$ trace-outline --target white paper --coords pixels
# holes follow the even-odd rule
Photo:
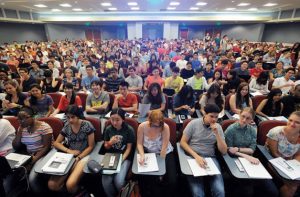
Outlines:
[[[134,115],[135,114],[127,113],[126,111],[125,117],[127,117],[132,118]],[[105,115],[105,118],[110,118],[111,114],[111,111],[109,112]]]
[[[105,115],[105,118],[110,118],[111,111],[109,112]]]
[[[64,173],[69,164],[72,159],[74,155],[72,154],[57,152],[56,152],[46,163],[42,169],[43,172],[56,173]]]
[[[31,156],[15,153],[9,153],[9,154],[5,156],[7,160],[13,160],[18,162],[19,163],[14,166],[16,167],[23,165],[27,160],[28,160],[32,157]]]
[[[289,120],[283,116],[278,116],[276,117],[268,117],[269,120],[275,120],[287,122]]]
[[[137,154],[137,158],[138,172],[142,173],[145,172],[152,172],[159,171],[156,155],[155,153],[145,153],[144,156],[144,160],[145,160],[143,165],[142,166],[139,162],[140,158],[140,154]]]
[[[139,103],[139,109],[138,107],[139,116],[145,118],[143,117],[147,117],[147,113],[150,111],[151,105],[152,104],[143,104]]]
[[[238,119],[239,121],[240,117],[239,114],[235,114],[232,116],[234,119]]]
[[[187,159],[188,162],[194,176],[202,176],[215,175],[220,174],[220,172],[219,170],[212,159],[210,158],[205,158],[207,164],[206,168],[204,168],[200,167],[200,166],[195,159]]]
[[[271,179],[273,178],[271,176],[262,164],[260,163],[256,165],[257,164],[252,164],[251,162],[244,158],[240,157],[238,158],[242,165],[249,177],[254,178]]]
[[[273,166],[277,167],[277,168],[293,180],[296,179],[300,178],[300,162],[299,162],[296,160],[286,160],[280,157],[277,158],[269,160]]]
[[[65,115],[64,113],[61,113],[57,114],[53,117],[55,117],[59,119],[64,119]]]
[[[263,95],[261,92],[257,91],[255,92],[250,92],[250,94],[254,97],[259,95]]]

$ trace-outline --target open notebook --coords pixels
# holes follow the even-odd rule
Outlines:
[[[139,162],[140,158],[140,154],[137,154],[137,158],[138,172],[142,173],[145,172],[152,172],[159,171],[156,155],[155,153],[145,153],[144,156],[144,163],[142,166]]]
[[[219,170],[212,159],[212,158],[207,157],[209,158],[205,158],[205,160],[207,164],[205,168],[200,167],[200,166],[195,159],[187,159],[189,165],[194,176],[202,176],[215,175],[220,174],[220,172]]]
[[[73,154],[64,153],[60,152],[56,152],[46,163],[42,168],[42,171],[46,173],[54,173],[63,174],[69,165],[71,161],[74,156]]]
[[[277,167],[277,168],[293,180],[298,179],[300,178],[300,162],[294,159],[295,160],[286,160],[280,157],[277,158],[269,160],[273,166]]]

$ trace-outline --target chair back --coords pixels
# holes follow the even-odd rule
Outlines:
[[[228,127],[232,124],[236,122],[238,120],[233,119],[230,119],[222,121],[222,124],[221,124],[223,132],[225,132]]]
[[[265,95],[258,95],[252,98],[253,108],[255,110],[256,110],[258,106],[263,100],[267,98],[267,96]]]
[[[90,123],[94,126],[95,130],[96,130],[94,134],[95,134],[95,141],[97,142],[102,140],[101,128],[101,124],[99,119],[98,118],[90,117],[85,117],[87,121],[92,122]]]
[[[284,126],[288,123],[282,121],[272,120],[268,120],[266,121],[262,121],[258,126],[257,139],[257,143],[260,145],[264,145],[267,138],[266,136],[269,131],[273,128],[279,126]]]
[[[176,137],[176,122],[172,119],[168,118],[164,118],[164,122],[169,126],[170,132],[170,141],[173,147],[176,147],[177,138]]]
[[[230,101],[229,103],[230,99],[230,97],[234,94],[228,94],[225,98],[225,110],[230,110]]]
[[[47,123],[48,124],[49,124],[53,131],[53,135],[55,141],[56,139],[60,133],[64,126],[64,125],[63,121],[57,118],[53,117],[45,117],[41,118],[38,118],[39,121],[42,121]]]
[[[54,108],[57,108],[59,104],[60,100],[62,96],[63,95],[57,92],[54,93],[47,93],[47,95],[48,95],[52,98],[54,105],[53,103]]]
[[[10,117],[5,117],[5,119],[7,119],[15,129],[17,131],[20,125],[19,121],[18,121],[17,117],[13,116],[8,116]]]
[[[85,110],[86,104],[86,100],[88,95],[87,94],[82,92],[78,92],[77,94],[80,98],[82,103],[83,110]]]

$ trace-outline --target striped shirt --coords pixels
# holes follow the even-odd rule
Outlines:
[[[40,126],[32,133],[29,133],[26,127],[22,131],[21,143],[22,143],[26,146],[28,153],[35,153],[39,151],[43,148],[43,143],[42,139],[44,135],[51,134],[52,136],[53,131],[51,127],[46,123],[45,122],[41,122]]]

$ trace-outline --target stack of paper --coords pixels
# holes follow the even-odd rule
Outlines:
[[[239,121],[240,117],[239,114],[235,114],[232,116],[234,119],[238,119]]]
[[[31,156],[21,154],[15,153],[10,153],[4,157],[9,161],[9,160],[11,161],[15,161],[16,165],[10,167],[18,167],[22,165],[28,161],[31,157]]]
[[[275,166],[277,168],[293,180],[295,179],[299,179],[300,177],[300,162],[296,160],[286,160],[280,157],[277,158],[269,160],[273,166]]]
[[[74,156],[73,155],[73,154],[62,153],[60,152],[56,152],[46,163],[42,169],[43,172],[47,173],[57,173],[59,174],[64,173],[71,161]]]
[[[259,95],[263,95],[261,92],[257,91],[255,92],[250,92],[250,94],[254,97]]]
[[[271,175],[268,172],[265,168],[261,163],[257,164],[253,164],[245,158],[240,157],[238,158],[242,165],[249,177],[254,178],[268,179],[272,179]]]
[[[194,176],[200,176],[215,175],[220,174],[220,172],[219,170],[212,159],[213,158],[205,158],[207,164],[205,168],[200,167],[200,166],[195,159],[187,159],[188,162],[192,172]]]
[[[144,163],[142,166],[139,162],[140,158],[140,154],[137,154],[137,158],[138,172],[142,173],[145,172],[152,172],[159,171],[156,155],[155,153],[145,153],[144,156]]]
[[[147,117],[147,113],[150,111],[151,105],[152,104],[145,104],[139,103],[139,109],[138,107],[139,117],[145,118],[143,117]]]
[[[288,120],[286,117],[282,116],[279,116],[275,117],[268,117],[268,120],[275,120],[287,122]]]
[[[127,113],[126,112],[125,117],[127,117],[132,118],[134,115],[135,114]],[[105,118],[110,118],[111,114],[111,111],[109,112],[105,115]]]

